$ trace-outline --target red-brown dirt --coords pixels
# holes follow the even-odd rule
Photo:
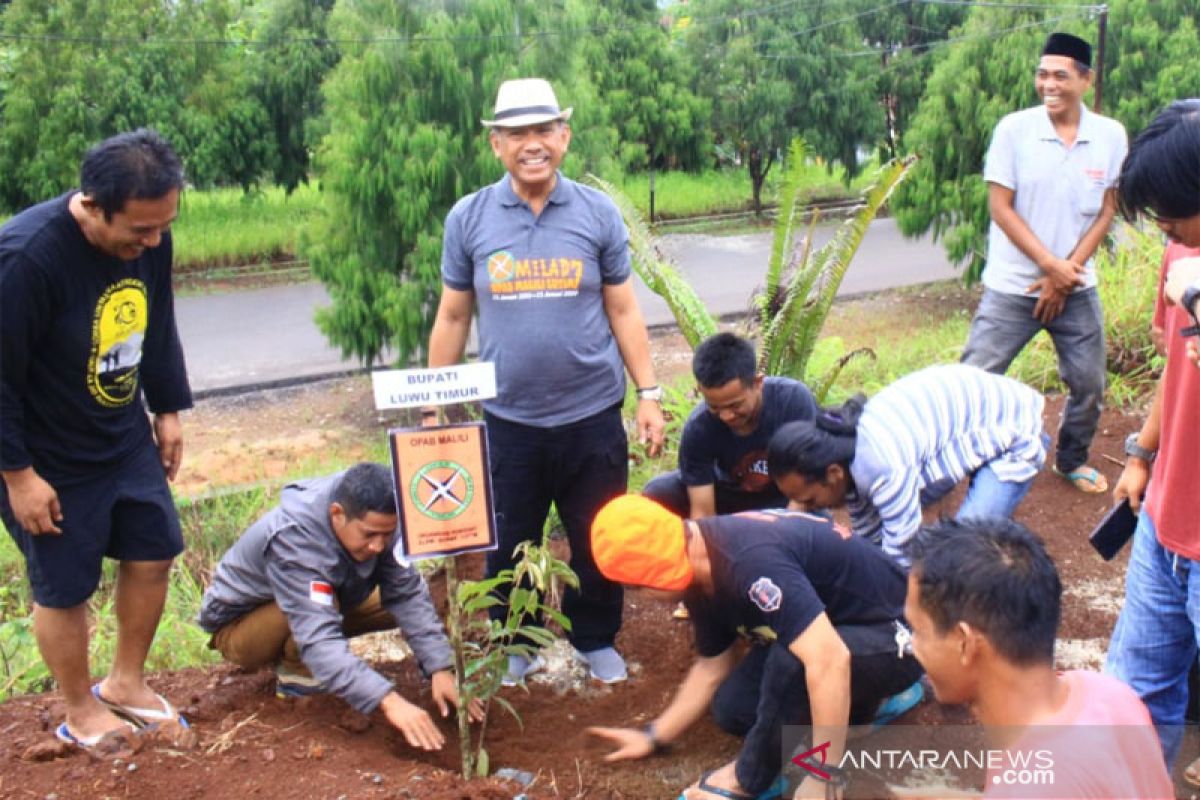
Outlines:
[[[267,798],[511,798],[522,791],[513,783],[491,780],[465,784],[454,775],[458,757],[451,723],[443,724],[451,744],[434,756],[413,752],[379,716],[363,721],[332,697],[280,701],[273,696],[270,674],[224,667],[157,675],[153,683],[186,712],[199,736],[199,746],[187,752],[168,745],[149,745],[129,758],[96,760],[80,753],[41,764],[19,759],[29,746],[49,740],[62,711],[54,696],[23,697],[0,706],[0,797],[5,798],[221,798],[225,796],[263,796]],[[492,765],[531,771],[537,778],[524,792],[531,798],[657,799],[674,797],[703,770],[724,763],[737,749],[738,742],[704,720],[664,756],[621,766],[602,763],[602,750],[582,732],[590,724],[643,724],[664,707],[690,662],[691,632],[687,624],[672,619],[666,605],[631,592],[618,644],[630,662],[633,679],[615,687],[589,686],[579,693],[560,694],[544,684],[505,692],[522,716],[523,728],[502,711],[493,714],[487,743]],[[1108,506],[1108,499],[1081,494],[1047,472],[1038,478],[1017,517],[1044,536],[1061,572],[1067,595],[1061,638],[1070,641],[1100,639],[1092,658],[1102,653],[1118,607],[1126,554],[1106,565],[1087,545],[1086,534]],[[1113,482],[1120,473],[1121,441],[1139,420],[1107,410],[1093,450],[1094,460]],[[428,700],[428,691],[412,661],[379,665],[408,696]],[[933,723],[962,720],[961,711],[939,709],[927,702],[912,717]],[[945,510],[952,512],[959,498],[948,499]],[[1054,399],[1048,413],[1055,414],[1061,402]]]
[[[736,753],[738,742],[705,720],[686,734],[666,755],[626,765],[604,764],[603,751],[583,733],[592,724],[641,726],[666,705],[691,661],[690,626],[670,618],[670,607],[631,591],[618,645],[630,662],[632,680],[612,687],[593,685],[563,694],[544,684],[504,691],[521,715],[521,725],[499,709],[492,714],[487,742],[492,768],[512,767],[536,775],[528,788],[497,780],[464,782],[455,776],[458,758],[452,722],[442,723],[449,744],[433,756],[414,751],[377,715],[364,722],[333,697],[277,701],[269,672],[247,674],[230,667],[156,675],[152,682],[184,711],[198,735],[199,745],[190,751],[152,742],[129,758],[97,760],[80,753],[40,763],[20,759],[28,747],[52,740],[52,730],[63,717],[54,695],[22,697],[0,706],[0,798],[219,798],[242,797],[332,798],[513,798],[523,791],[528,798],[672,799],[704,770],[719,766]],[[1085,536],[1108,507],[1109,497],[1083,495],[1047,471],[1040,475],[1016,517],[1046,538],[1066,586],[1062,665],[1098,667],[1119,608],[1126,553],[1107,564],[1091,551]],[[279,412],[252,400],[210,408],[202,402],[187,424],[195,434],[189,440],[192,463],[215,465],[225,461],[211,451],[239,437],[286,441],[290,431],[328,426],[378,427],[364,386],[352,380],[330,384],[334,399],[316,400],[318,389],[293,391],[309,420],[307,425],[265,423]],[[1115,483],[1125,435],[1139,424],[1138,418],[1106,410],[1093,450],[1093,462]],[[428,688],[411,660],[377,665],[406,695],[429,703]],[[963,710],[941,709],[928,701],[908,719],[936,724],[964,720]],[[1062,400],[1054,397],[1047,408],[1048,426],[1053,431]],[[962,489],[930,514],[955,510]],[[246,480],[270,477],[244,467]],[[196,481],[191,488],[203,491],[206,482]],[[479,571],[477,557],[465,569]],[[435,594],[445,594],[434,580]]]

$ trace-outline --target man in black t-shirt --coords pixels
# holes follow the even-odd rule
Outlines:
[[[815,741],[828,741],[824,770],[836,781],[848,724],[882,722],[881,706],[903,696],[909,708],[921,699],[920,667],[905,646],[909,633],[902,623],[906,576],[880,549],[863,539],[839,532],[829,521],[799,512],[768,510],[685,521],[644,497],[624,496],[605,505],[592,527],[592,550],[600,570],[613,581],[650,588],[670,597],[682,597],[691,615],[698,656],[670,704],[644,729],[594,728],[590,731],[618,746],[607,760],[639,759],[677,738],[710,707],[719,726],[745,739],[737,760],[705,775],[689,790],[688,797],[722,796],[717,789],[753,797],[768,789],[780,774],[783,725],[813,725]],[[738,663],[734,645],[740,635],[752,639],[748,654]]]
[[[182,165],[168,143],[153,131],[141,130],[115,136],[91,148],[82,162],[80,189],[24,210],[0,228],[0,518],[25,558],[35,606],[33,620],[40,651],[66,702],[66,720],[55,731],[61,740],[87,748],[147,725],[187,726],[170,704],[146,685],[143,667],[164,605],[170,565],[183,548],[179,522],[166,480],[176,476],[183,448],[178,412],[192,403],[173,310],[170,225],[176,216],[183,179]],[[119,629],[111,671],[98,685],[90,685],[86,602],[98,585],[104,556],[120,561],[114,607]]]
[[[818,409],[811,393],[803,383],[789,378],[766,377],[756,372],[756,355],[752,343],[727,332],[714,335],[697,346],[692,363],[693,373],[704,401],[693,410],[685,424],[680,445],[678,470],[658,476],[647,483],[642,492],[682,517],[694,519],[746,510],[786,507],[787,501],[769,477],[766,466],[767,444],[776,430],[789,421],[814,419]]]

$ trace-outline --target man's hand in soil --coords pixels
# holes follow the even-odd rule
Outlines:
[[[38,475],[31,466],[18,470],[4,471],[3,476],[7,489],[9,503],[16,521],[32,535],[49,534],[61,534],[61,530],[56,523],[61,522],[63,518],[57,494],[53,487]]]
[[[410,746],[426,750],[440,750],[444,744],[444,737],[428,713],[423,709],[409,702],[394,691],[386,695],[380,706],[390,724],[402,733]]]
[[[639,400],[636,413],[636,423],[639,441],[643,446],[648,444],[647,451],[649,456],[654,457],[658,456],[661,451],[664,440],[665,422],[661,406],[659,402],[652,400]]]
[[[443,718],[447,717],[449,713],[449,705],[459,708],[459,698],[455,681],[453,674],[448,670],[439,670],[431,676],[431,688],[432,696]],[[468,708],[469,718],[474,722],[481,722],[484,717],[484,709],[480,699],[476,698],[471,701]]]
[[[654,744],[649,734],[645,730],[630,728],[620,728],[593,726],[586,729],[587,734],[604,740],[608,743],[613,744],[616,748],[604,756],[604,761],[609,762],[640,759],[652,755],[655,749]]]
[[[1030,294],[1036,291],[1040,291],[1033,313],[1034,318],[1043,324],[1048,324],[1058,317],[1062,312],[1069,292],[1055,288],[1048,277],[1043,277],[1036,281],[1027,288],[1026,293]]]
[[[153,429],[162,464],[168,480],[174,480],[178,472],[182,456],[183,442],[182,427],[177,413],[164,413],[155,415],[153,425]]]

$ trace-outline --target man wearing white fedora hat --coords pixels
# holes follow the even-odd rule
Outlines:
[[[569,638],[593,677],[609,684],[626,679],[626,665],[613,646],[621,622],[623,589],[600,574],[591,555],[589,532],[592,519],[603,504],[627,490],[628,443],[621,415],[626,368],[638,391],[637,434],[653,456],[661,449],[664,423],[644,321],[633,290],[627,228],[610,198],[557,172],[571,141],[570,108],[561,109],[550,83],[539,78],[504,81],[499,90],[492,120],[484,120],[493,152],[508,172],[497,182],[459,200],[446,218],[442,264],[443,290],[429,345],[429,367],[453,365],[462,359],[475,306],[478,302],[480,360],[496,363],[497,398],[484,402],[500,547],[488,556],[489,577],[512,565],[514,548],[523,540],[540,539],[551,502],[555,505],[571,544],[571,565],[580,578],[580,589],[566,591],[562,609],[572,622]],[[516,684],[543,664],[513,656],[505,683]],[[426,423],[436,423],[436,409],[424,410]],[[497,619],[505,609],[492,608]]]

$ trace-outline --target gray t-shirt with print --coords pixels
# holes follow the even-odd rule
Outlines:
[[[568,424],[591,416],[621,401],[625,390],[624,365],[604,307],[603,286],[623,284],[631,275],[627,230],[616,206],[606,195],[559,175],[555,187],[538,217],[513,191],[509,176],[458,201],[446,218],[442,264],[443,283],[452,289],[475,292],[481,360],[496,364],[497,398],[484,402],[485,410],[508,421],[545,428]]]

